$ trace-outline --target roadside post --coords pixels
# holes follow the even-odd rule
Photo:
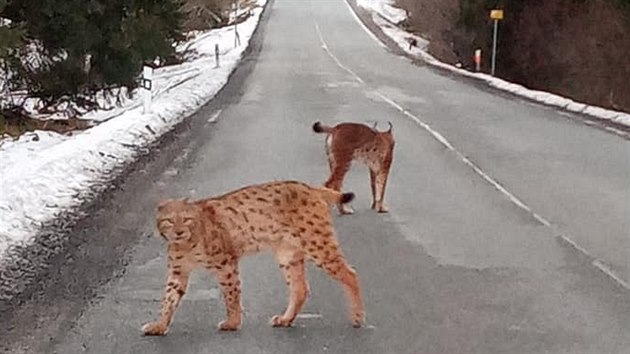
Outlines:
[[[474,55],[474,60],[476,71],[479,72],[481,68],[481,49],[476,49]]]
[[[234,0],[234,3],[232,4],[234,12],[234,27],[235,37],[234,46],[235,48],[241,44],[240,37],[237,26],[238,20],[238,0]]]
[[[490,18],[494,21],[493,40],[493,46],[491,66],[491,75],[493,76],[495,75],[496,61],[497,37],[498,35],[498,22],[504,18],[503,10],[499,9],[495,9],[490,11]]]
[[[143,70],[143,75],[141,85],[142,89],[143,101],[143,114],[147,114],[151,113],[152,90],[153,68],[148,65],[144,65]]]
[[[220,56],[219,45],[217,42],[215,45],[215,68],[219,68],[220,66]]]

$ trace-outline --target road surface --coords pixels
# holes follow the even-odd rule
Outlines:
[[[556,110],[523,101],[417,65],[385,49],[365,32],[343,0],[274,0],[265,14],[250,54],[218,97],[175,131],[121,180],[115,189],[90,208],[91,215],[74,228],[67,254],[56,258],[53,266],[24,302],[3,314],[1,349],[15,353],[452,353],[630,353],[630,292],[620,284],[630,280],[629,141],[619,136],[584,124]],[[165,272],[164,244],[154,233],[154,206],[160,198],[186,196],[199,199],[250,184],[277,179],[296,179],[320,185],[327,177],[323,136],[312,133],[311,124],[318,120],[330,124],[343,121],[377,122],[383,130],[391,120],[397,142],[392,173],[386,197],[392,213],[384,215],[369,211],[369,179],[366,168],[356,165],[346,179],[345,189],[356,192],[355,215],[334,218],[344,253],[360,274],[367,314],[367,327],[355,330],[348,322],[342,288],[314,267],[307,268],[312,294],[292,329],[273,329],[267,324],[270,317],[283,310],[287,300],[283,278],[269,253],[247,258],[242,263],[244,322],[241,332],[221,333],[215,327],[225,314],[215,281],[204,273],[196,273],[167,337],[142,337],[141,325],[157,316]]]

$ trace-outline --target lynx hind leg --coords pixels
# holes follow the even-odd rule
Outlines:
[[[331,164],[331,174],[329,178],[325,183],[325,187],[330,188],[337,191],[341,191],[343,183],[345,176],[349,169],[351,165],[352,160],[347,158],[335,158]],[[339,210],[340,214],[352,214],[353,210],[347,205],[340,203],[337,206]]]
[[[359,280],[355,270],[350,267],[346,262],[339,248],[338,243],[334,236],[334,232],[331,228],[320,234],[313,234],[306,243],[306,255],[310,259],[319,267],[323,269],[326,273],[334,279],[343,284],[349,306],[351,320],[354,327],[360,327],[364,322],[364,309],[362,301]]]
[[[270,324],[275,327],[290,327],[307,299],[309,292],[309,287],[305,275],[304,253],[296,249],[286,250],[277,250],[276,257],[280,267],[284,275],[286,283],[289,289],[289,303],[283,315],[276,315],[271,318]]]

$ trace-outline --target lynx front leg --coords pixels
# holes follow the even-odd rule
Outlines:
[[[219,267],[215,268],[213,272],[217,278],[224,297],[227,319],[219,323],[218,326],[220,330],[229,331],[238,330],[240,327],[242,319],[241,292],[241,282],[238,267],[237,260],[227,261],[227,260]]]
[[[288,307],[283,315],[277,315],[273,316],[270,322],[273,327],[290,327],[306,300],[308,296],[309,291],[305,276],[304,254],[300,251],[295,251],[281,250],[277,252],[276,257],[284,274],[287,285],[289,287],[290,297]]]
[[[145,335],[166,335],[167,333],[174,314],[179,304],[187,289],[189,276],[189,272],[177,267],[173,267],[169,270],[169,274],[167,280],[167,284],[161,306],[160,319],[157,321],[144,325],[142,329]]]

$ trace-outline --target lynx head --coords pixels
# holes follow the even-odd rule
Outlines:
[[[201,217],[200,216],[201,208],[197,205],[188,201],[187,199],[179,199],[177,200],[164,200],[159,203],[157,213],[157,225],[159,233],[170,243],[184,243],[189,242],[201,225],[200,224]]]

